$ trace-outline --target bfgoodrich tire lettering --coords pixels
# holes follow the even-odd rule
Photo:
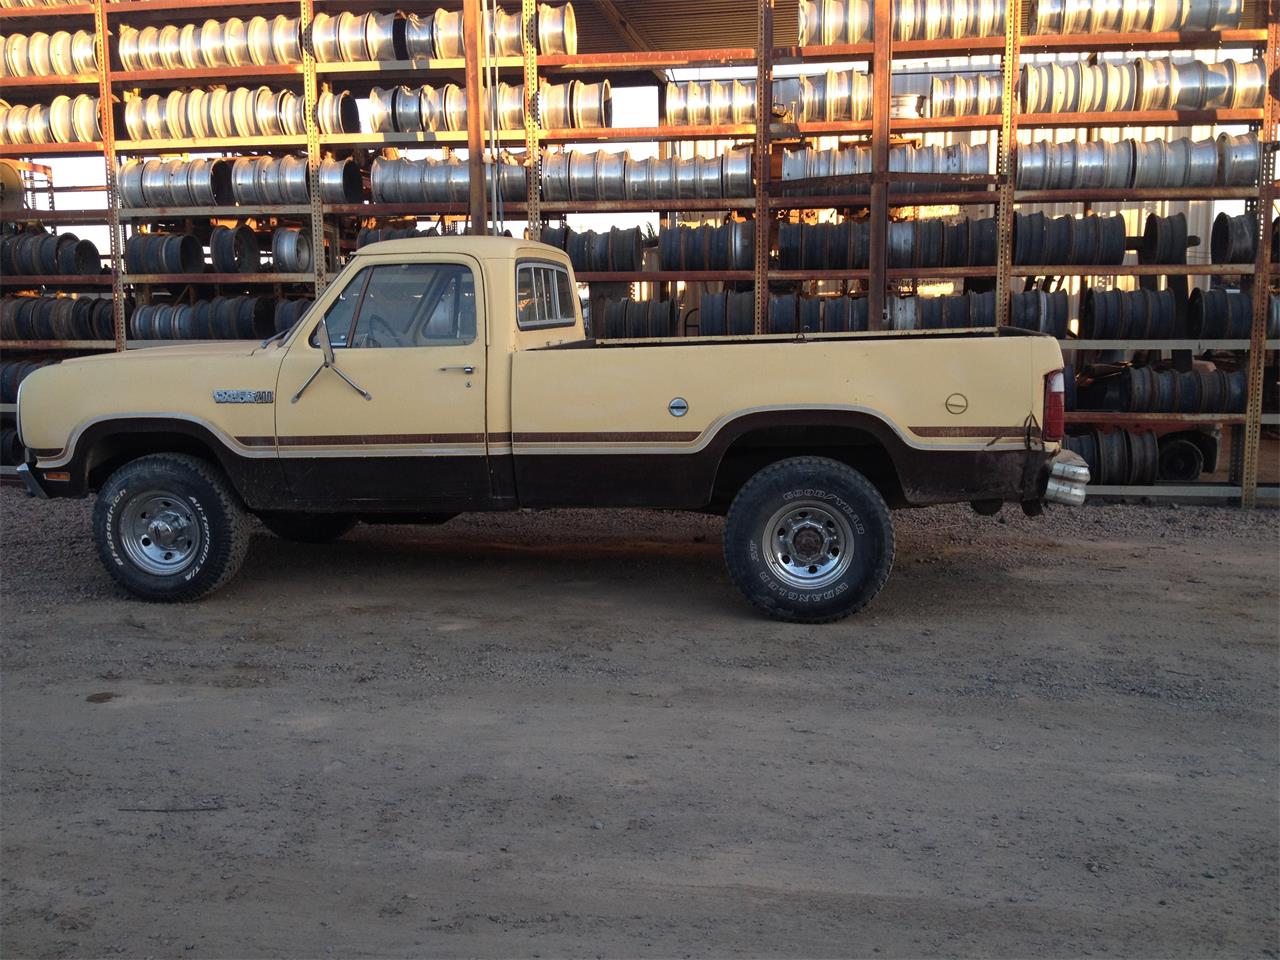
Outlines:
[[[726,564],[731,578],[753,605],[775,619],[797,622],[821,623],[835,621],[858,611],[874,598],[888,578],[895,550],[894,533],[889,511],[877,489],[858,472],[838,461],[817,457],[801,457],[780,461],[759,471],[739,491],[729,511],[724,536]]]
[[[240,500],[218,468],[198,458],[180,454],[158,454],[140,458],[118,469],[100,490],[93,514],[94,536],[102,562],[113,578],[132,595],[151,601],[180,602],[195,600],[219,588],[238,572],[247,551],[250,525]],[[185,523],[187,534],[177,534],[172,558],[154,549],[155,532],[146,528],[156,507],[167,510],[162,533],[173,537],[169,528]]]

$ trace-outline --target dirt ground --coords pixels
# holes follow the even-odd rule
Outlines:
[[[889,585],[866,613],[833,627],[786,626],[758,618],[726,581],[715,519],[650,513],[466,516],[434,529],[362,527],[333,547],[300,547],[260,534],[242,576],[221,594],[195,605],[162,608],[123,599],[96,563],[85,503],[40,503],[0,490],[3,684],[0,949],[5,957],[682,956],[1090,955],[1275,957],[1280,955],[1278,745],[1280,515],[1211,508],[1093,506],[1032,521],[1007,510],[1003,521],[952,508],[898,514],[899,554]]]

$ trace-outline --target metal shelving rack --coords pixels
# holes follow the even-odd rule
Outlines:
[[[98,0],[70,7],[0,9],[0,30],[38,19],[98,27],[100,75],[41,79],[31,85],[51,95],[58,85],[79,93],[96,83],[101,91],[103,142],[0,147],[0,156],[104,156],[112,199],[105,214],[58,211],[46,223],[107,222],[114,242],[112,290],[119,305],[124,282],[220,282],[214,276],[125,278],[119,266],[125,225],[197,217],[280,217],[311,228],[316,242],[336,225],[380,217],[467,216],[476,231],[486,229],[481,143],[523,146],[533,155],[527,201],[503,204],[508,216],[538,221],[545,215],[631,211],[745,213],[770,224],[785,211],[813,209],[869,210],[872,260],[867,270],[787,271],[769,268],[768,243],[759,243],[753,269],[742,271],[593,273],[580,275],[587,282],[753,280],[757,292],[756,329],[761,331],[769,282],[828,279],[866,281],[873,330],[884,326],[887,288],[892,281],[924,278],[919,271],[887,268],[885,245],[890,207],[932,204],[991,205],[998,220],[997,262],[990,268],[929,268],[928,280],[984,275],[996,282],[999,316],[1008,317],[1008,298],[1020,276],[1251,275],[1255,309],[1250,341],[1062,341],[1070,349],[1248,349],[1249,401],[1245,415],[1201,415],[1220,425],[1239,426],[1242,461],[1230,494],[1250,506],[1257,496],[1258,428],[1276,418],[1261,411],[1264,354],[1280,345],[1265,339],[1266,295],[1277,279],[1264,242],[1254,265],[1014,266],[1010,226],[1015,208],[1022,204],[1182,200],[1248,200],[1267,227],[1276,196],[1273,152],[1279,119],[1273,82],[1268,84],[1263,109],[1050,114],[1022,114],[1016,90],[1023,54],[1114,51],[1145,52],[1227,48],[1258,50],[1265,59],[1268,79],[1276,76],[1280,0],[1259,0],[1267,27],[1217,31],[1070,35],[1021,35],[1023,0],[1007,0],[1004,36],[898,42],[891,40],[892,0],[873,0],[873,42],[799,48],[774,45],[775,0],[756,0],[757,32],[755,46],[539,55],[527,29],[523,57],[498,57],[492,63],[503,77],[521,73],[528,93],[541,75],[583,78],[706,66],[754,67],[757,79],[756,117],[768,117],[775,65],[866,62],[873,82],[871,119],[833,123],[771,123],[555,130],[540,127],[531,108],[524,130],[483,131],[481,110],[470,111],[467,130],[416,134],[378,133],[318,134],[310,107],[322,84],[349,84],[366,92],[371,84],[421,83],[431,75],[466,76],[469,89],[480,79],[479,30],[461,59],[318,64],[307,51],[302,64],[220,68],[215,71],[113,71],[105,41],[116,22],[297,11],[305,27],[317,9],[435,9],[436,0],[391,5],[369,0]],[[1024,191],[1013,187],[1018,129],[1196,126],[1224,123],[1254,125],[1263,141],[1264,174],[1257,188]],[[754,196],[719,200],[551,202],[540,199],[539,147],[550,144],[674,143],[699,140],[754,142]],[[181,152],[300,151],[307,151],[312,202],[272,207],[120,209],[113,181],[119,157]],[[308,105],[307,136],[189,141],[116,141],[112,98],[126,88],[255,83],[301,85]],[[322,152],[470,145],[473,190],[466,204],[323,204],[314,179]],[[891,118],[889,78],[895,61],[961,56],[998,58],[1003,82],[1002,113],[950,118]],[[893,135],[990,130],[999,136],[995,177],[959,179],[941,192],[889,195],[888,138]],[[782,195],[770,178],[770,158],[777,140],[863,134],[872,144],[872,169],[865,194],[808,198]],[[79,349],[129,346],[120,306],[116,309],[116,343],[77,341]],[[328,280],[326,258],[317,254],[315,276],[289,276],[287,282],[307,281],[318,294]],[[1122,422],[1111,415],[1081,411],[1072,420],[1102,425]],[[1187,415],[1124,415],[1128,424],[1152,424]],[[480,0],[460,0],[467,23],[479,23]],[[526,28],[533,20],[533,0],[519,0]]]

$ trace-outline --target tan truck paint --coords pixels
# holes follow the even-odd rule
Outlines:
[[[281,481],[281,464],[368,461],[372,469],[394,472],[429,459],[437,473],[423,473],[434,485],[450,463],[491,461],[490,488],[454,506],[522,506],[521,470],[532,492],[556,483],[556,470],[592,469],[629,491],[618,503],[636,503],[645,465],[666,458],[673,477],[685,461],[702,473],[696,488],[709,490],[729,427],[751,423],[883,425],[882,445],[894,445],[897,470],[944,470],[963,462],[967,477],[950,492],[939,477],[903,489],[928,491],[907,502],[973,499],[977,496],[1035,499],[1038,467],[1057,447],[1038,442],[1046,375],[1062,367],[1060,350],[1049,337],[936,332],[624,342],[579,346],[584,337],[581,315],[572,326],[522,332],[515,323],[515,266],[531,258],[571,266],[562,250],[510,238],[451,237],[384,242],[363,248],[287,338],[265,346],[240,342],[148,349],[68,361],[32,373],[20,390],[20,431],[37,458],[33,470],[51,495],[82,495],[102,479],[97,469],[119,449],[118,432],[129,432],[128,450],[145,449],[147,433],[162,447],[178,432],[224,464],[250,507],[289,508],[291,481]],[[291,398],[321,362],[321,351],[309,341],[324,312],[359,268],[373,263],[437,262],[468,263],[476,275],[478,335],[475,344],[336,351],[338,367],[373,396],[365,401],[330,370],[322,373],[295,404]],[[979,490],[983,466],[1005,453],[1018,460],[990,490]],[[224,390],[270,392],[274,402],[219,403],[213,394]],[[371,509],[416,499],[412,486],[387,497],[350,497]],[[668,407],[678,397],[687,402],[687,414],[675,418]],[[693,506],[703,493],[692,492],[670,506]],[[532,505],[559,502],[556,497],[537,494]],[[594,503],[613,503],[606,489]]]

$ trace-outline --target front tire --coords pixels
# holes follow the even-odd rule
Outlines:
[[[133,596],[155,602],[184,602],[196,600],[221,587],[239,571],[249,544],[249,522],[238,496],[218,468],[198,458],[181,454],[157,454],[137,459],[116,470],[100,490],[93,514],[94,536],[102,562],[113,578]]]
[[[894,531],[888,508],[876,488],[861,474],[841,462],[821,457],[798,457],[777,462],[760,470],[741,488],[730,507],[724,533],[725,561],[731,578],[752,604],[772,618],[791,622],[824,623],[845,618],[870,602],[887,581],[895,550]]]

